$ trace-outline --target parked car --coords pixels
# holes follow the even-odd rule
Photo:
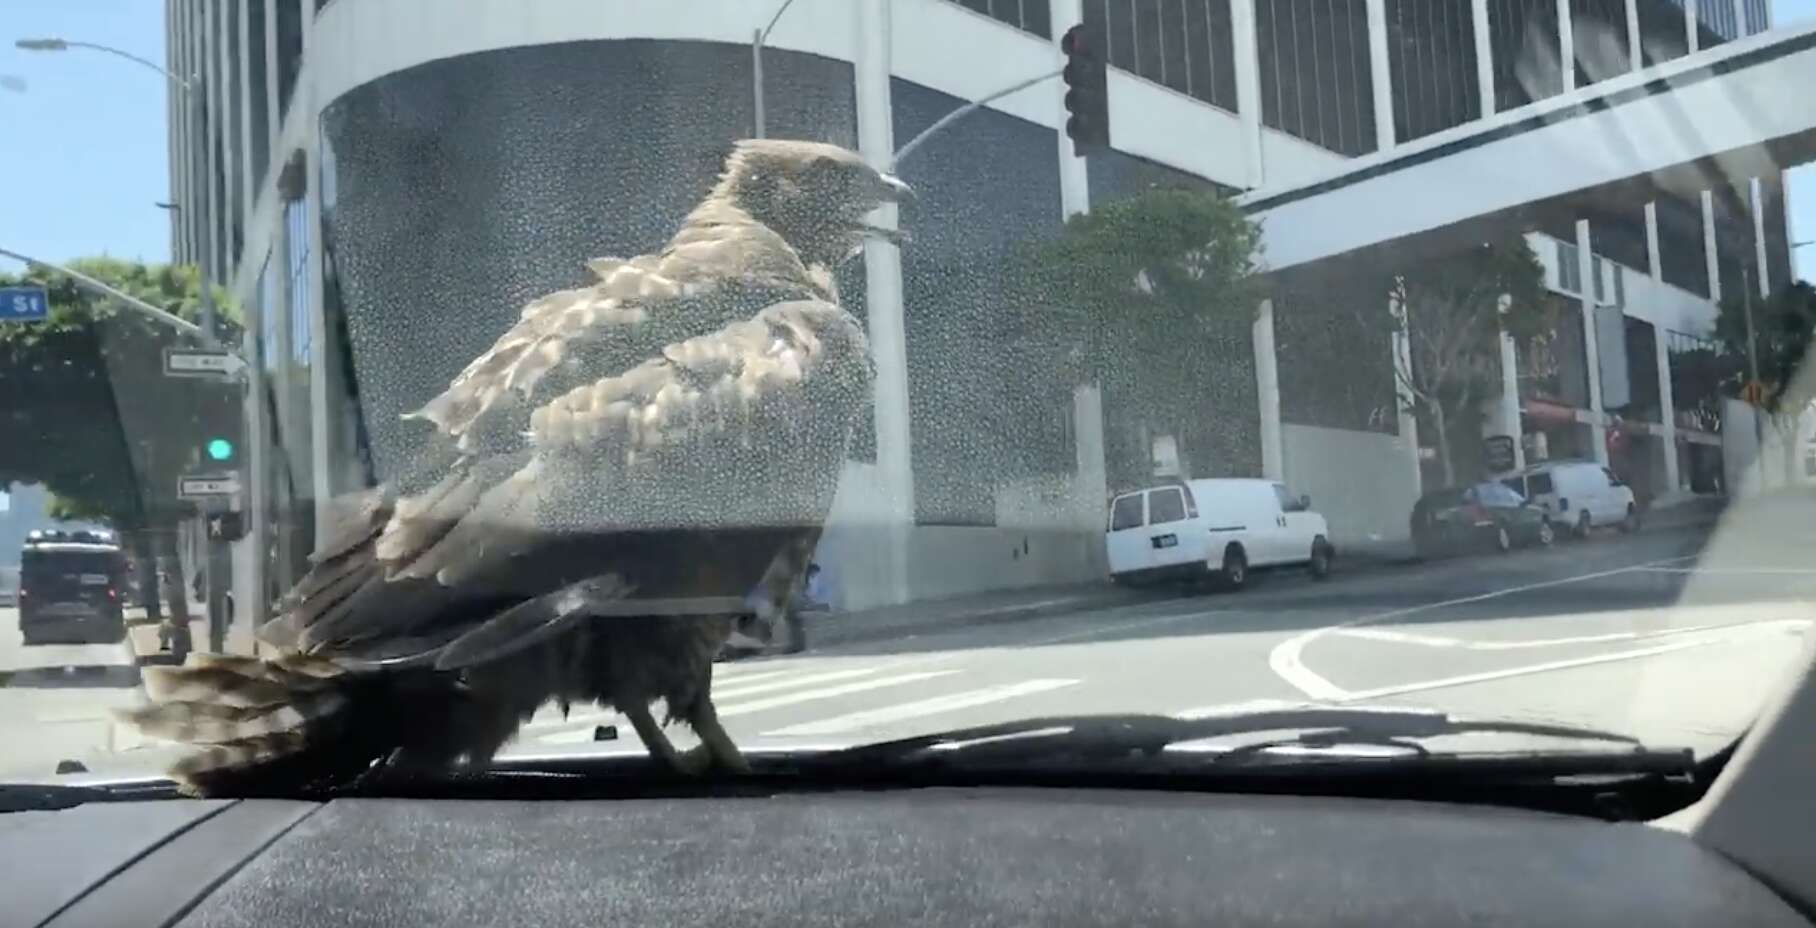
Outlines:
[[[1233,589],[1245,586],[1250,569],[1305,565],[1320,580],[1329,574],[1335,554],[1325,517],[1312,510],[1309,496],[1294,497],[1283,484],[1259,479],[1220,478],[1179,481],[1121,494],[1111,499],[1106,536],[1106,551],[1112,579],[1123,584],[1174,579],[1193,581],[1212,576]]]
[[[1548,461],[1533,465],[1521,472],[1503,479],[1503,483],[1546,512],[1548,518],[1559,526],[1568,526],[1577,537],[1584,537],[1594,527],[1617,526],[1628,533],[1639,528],[1640,512],[1633,491],[1607,468],[1591,461]]]
[[[1447,488],[1427,493],[1415,503],[1410,518],[1411,535],[1418,553],[1423,557],[1485,549],[1507,552],[1518,546],[1550,546],[1555,538],[1555,531],[1545,511],[1527,500],[1504,483],[1488,481],[1469,486]]]

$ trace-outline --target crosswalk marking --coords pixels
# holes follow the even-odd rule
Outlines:
[[[1081,682],[1075,679],[1035,679],[1006,684],[869,710],[855,712],[819,721],[794,725],[764,733],[775,736],[827,735],[924,716],[938,714],[1071,686]]]
[[[778,670],[758,672],[729,672],[721,669],[715,669],[713,676],[715,684],[738,685],[784,676],[795,671],[789,670]],[[717,665],[718,668],[723,668],[724,665]]]
[[[718,707],[718,717],[725,718],[806,702],[821,700],[881,688],[934,679],[959,672],[955,670],[918,672],[858,681],[824,688],[784,694],[742,703]]]
[[[867,676],[876,672],[879,668],[872,667],[825,672],[787,678],[746,686],[741,679],[736,685],[714,686],[713,693],[714,699],[732,699],[784,689],[827,683]]]

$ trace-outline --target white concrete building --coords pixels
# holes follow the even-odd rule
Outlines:
[[[794,0],[768,33],[763,61],[767,134],[839,141],[884,164],[898,145],[954,107],[1058,66],[1057,36],[1083,20],[1109,43],[1113,151],[1079,159],[1066,137],[1058,80],[1005,97],[931,141],[900,168],[923,198],[906,216],[917,245],[870,248],[843,290],[868,320],[879,370],[873,427],[857,442],[821,552],[846,607],[1098,576],[1104,504],[1123,450],[1158,438],[1126,413],[1141,402],[1082,384],[1028,386],[991,369],[993,261],[1073,214],[1155,184],[1208,186],[1233,196],[1263,223],[1265,268],[1282,282],[1471,241],[1490,228],[1528,232],[1568,319],[1546,365],[1509,350],[1503,397],[1486,405],[1485,434],[1547,433],[1546,450],[1599,456],[1640,443],[1655,492],[1688,489],[1713,429],[1672,405],[1672,350],[1707,336],[1721,293],[1782,282],[1788,272],[1780,154],[1803,143],[1806,101],[1762,107],[1735,89],[1812,63],[1809,32],[1772,33],[1766,0]],[[240,603],[292,580],[332,497],[389,475],[418,439],[396,421],[493,339],[529,296],[577,281],[585,258],[657,246],[735,139],[753,132],[752,39],[782,0],[168,0],[170,65],[205,78],[204,126],[173,110],[173,200],[213,205],[172,214],[177,260],[214,248],[220,275],[247,308],[253,380],[252,534],[235,557]],[[1280,297],[1210,352],[1203,427],[1179,437],[1183,467],[1201,474],[1268,474],[1313,495],[1343,546],[1400,539],[1421,484],[1418,422],[1395,402],[1392,341],[1354,343],[1310,300]]]

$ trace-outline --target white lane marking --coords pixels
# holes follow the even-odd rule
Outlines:
[[[1510,641],[1483,641],[1424,635],[1373,628],[1353,628],[1339,629],[1335,633],[1343,636],[1405,644],[1484,651],[1500,651],[1641,640],[1723,630],[1737,630],[1763,624],[1759,621],[1709,624],[1671,628],[1544,639],[1530,639]],[[1774,624],[1787,622],[1808,626],[1810,620],[1768,620]]]
[[[944,713],[1071,686],[1081,682],[1075,679],[1034,679],[1011,684],[1005,684],[853,713],[822,720],[794,725],[763,733],[768,736],[797,736],[833,734],[915,718]]]
[[[1440,601],[1364,616],[1334,625],[1310,629],[1275,646],[1269,653],[1269,666],[1276,675],[1314,700],[1339,701],[1350,695],[1345,690],[1306,667],[1303,661],[1303,651],[1312,642],[1325,635],[1339,630],[1430,610],[1478,602],[1522,592],[1574,583],[1626,573],[1641,567],[1661,566],[1693,559],[1694,555],[1656,560],[1625,567],[1522,585],[1471,596]]]
[[[943,670],[909,673],[867,680],[803,692],[790,693],[733,705],[718,707],[717,714],[721,719],[806,702],[820,700],[882,688],[938,678],[960,672],[956,670]]]
[[[1351,702],[1479,683],[1580,667],[1639,659],[1735,640],[1739,635],[1709,635],[1704,637],[1615,653],[1535,664],[1499,670],[1376,688],[1345,693],[1337,702]],[[1758,627],[1785,626],[1784,622],[1758,623]]]
[[[833,682],[866,676],[877,672],[877,666],[809,674],[745,686],[739,681],[721,686],[714,685],[712,694],[715,699],[728,699],[792,688]]]
[[[1266,698],[1247,700],[1199,707],[1174,713],[1174,717],[1184,720],[1191,720],[1263,712],[1305,708],[1316,704],[1307,702]]]
[[[1649,572],[1687,574],[1782,575],[1816,575],[1816,569],[1775,567],[1716,567],[1695,566],[1691,567],[1644,567],[1635,569]]]

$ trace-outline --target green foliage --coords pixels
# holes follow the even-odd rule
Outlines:
[[[195,336],[81,288],[68,275],[35,266],[18,277],[0,276],[0,285],[35,284],[46,287],[52,308],[47,321],[0,325],[0,482],[42,483],[55,494],[58,515],[112,523],[125,531],[143,527],[181,511],[174,494],[177,476],[194,463],[199,436],[211,425],[240,417],[240,389],[196,379],[177,380],[162,375],[164,349],[197,345]],[[190,321],[199,318],[199,280],[193,269],[92,257],[71,263],[71,268]],[[240,338],[239,316],[223,297],[218,297],[221,343],[236,346]]]
[[[1107,402],[1161,431],[1178,431],[1191,422],[1205,419],[1204,373],[1219,364],[1215,346],[1228,343],[1234,331],[1244,340],[1262,294],[1253,275],[1259,230],[1237,206],[1207,190],[1160,188],[1104,204],[1068,220],[1060,236],[1029,245],[1014,268],[1022,298],[1006,309],[1005,344],[1000,348],[1014,370],[1029,372],[1024,382],[1072,385],[1095,381],[1103,386]],[[1146,449],[1130,467],[1146,471]]]
[[[1398,377],[1414,407],[1436,425],[1438,451],[1447,484],[1456,480],[1449,424],[1467,420],[1481,399],[1500,391],[1500,339],[1503,332],[1522,342],[1543,334],[1558,323],[1548,310],[1542,267],[1522,236],[1514,235],[1461,252],[1430,259],[1401,269],[1389,285],[1390,299],[1373,315],[1387,325],[1405,331],[1411,369]]]
[[[1782,416],[1796,416],[1816,398],[1816,371],[1806,370],[1813,336],[1816,332],[1816,288],[1798,280],[1766,299],[1751,299],[1753,347],[1757,354],[1759,377],[1766,389],[1766,411]],[[1737,396],[1750,370],[1748,356],[1748,302],[1743,296],[1726,298],[1719,307],[1715,335],[1731,368],[1741,374],[1723,379],[1728,394]]]

